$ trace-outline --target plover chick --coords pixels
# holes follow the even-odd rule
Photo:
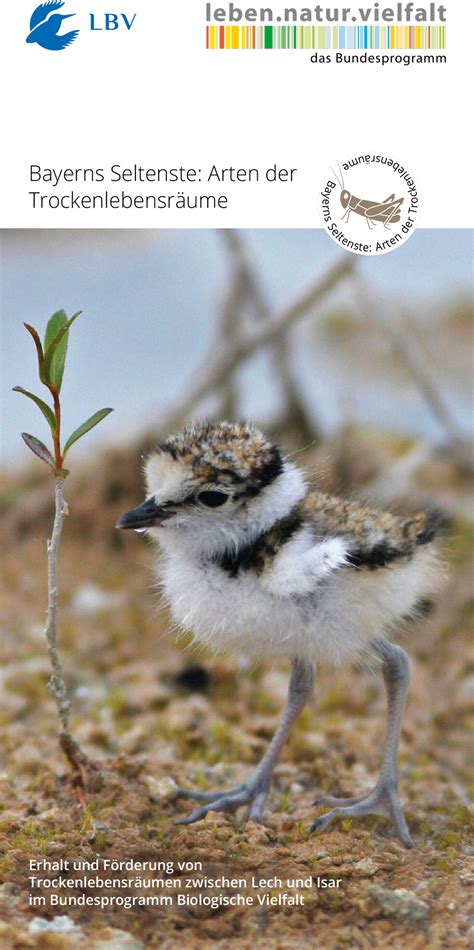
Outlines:
[[[387,692],[388,722],[380,775],[372,791],[364,796],[340,799],[325,795],[316,802],[332,808],[313,823],[311,830],[325,830],[336,816],[358,817],[374,813],[389,817],[406,847],[414,845],[397,794],[397,754],[410,668],[405,650],[390,641],[397,630],[435,592],[439,579],[439,566],[433,541],[438,525],[436,515],[425,511],[405,518],[310,489],[305,474],[253,425],[224,423],[195,425],[166,440],[149,457],[145,466],[147,501],[122,516],[117,527],[146,530],[161,549],[157,572],[174,621],[214,651],[229,651],[254,657],[289,658],[292,666],[287,705],[279,726],[258,767],[244,783],[225,791],[207,792],[179,789],[179,796],[203,803],[181,824],[190,824],[211,812],[232,812],[248,804],[250,819],[261,822],[277,758],[293,724],[312,694],[315,664],[336,666],[355,660],[380,662]]]

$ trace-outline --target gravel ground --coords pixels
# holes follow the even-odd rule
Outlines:
[[[46,595],[44,555],[50,506],[35,475],[20,489],[3,479],[5,526],[3,536],[0,659],[0,947],[5,948],[81,947],[138,950],[142,947],[291,948],[433,948],[465,948],[474,935],[474,916],[469,894],[474,876],[469,830],[473,822],[468,775],[474,689],[474,650],[472,634],[472,549],[466,524],[458,522],[448,552],[449,576],[435,613],[406,632],[404,642],[412,657],[413,675],[400,749],[401,796],[417,848],[406,852],[382,818],[343,822],[321,836],[308,836],[309,825],[318,810],[311,804],[319,792],[355,794],[368,788],[376,778],[383,738],[385,709],[382,683],[369,672],[321,673],[312,706],[303,714],[278,766],[265,827],[247,823],[243,811],[232,817],[216,816],[186,829],[173,824],[191,805],[173,798],[173,780],[191,787],[221,787],[240,781],[258,760],[275,727],[287,692],[288,666],[246,666],[244,658],[209,657],[171,633],[152,586],[150,549],[138,536],[117,537],[113,530],[114,517],[137,499],[135,486],[128,494],[119,475],[126,461],[116,458],[106,477],[88,488],[86,475],[70,488],[76,493],[62,548],[60,636],[64,666],[74,698],[74,732],[99,766],[80,803],[57,748],[55,714],[47,689],[48,663],[42,633]],[[51,893],[88,897],[115,894],[123,898],[173,895],[171,903],[148,906],[51,906]],[[121,887],[50,887],[87,873],[64,866],[64,862],[90,862],[91,874],[103,880],[112,875],[105,862],[135,861],[133,868],[120,871]],[[253,899],[242,907],[221,902],[238,893]],[[145,862],[171,862],[150,875]],[[27,878],[33,873],[47,882],[32,889]],[[193,904],[178,904],[177,894],[195,897]],[[218,879],[215,887],[203,886],[203,878]],[[47,870],[30,870],[32,861]],[[33,906],[31,896],[45,898]]]

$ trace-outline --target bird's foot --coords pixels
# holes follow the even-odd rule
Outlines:
[[[382,784],[377,786],[367,795],[350,798],[339,798],[323,795],[312,804],[332,806],[330,811],[316,819],[311,826],[310,831],[325,831],[337,817],[346,818],[361,817],[373,814],[377,814],[391,819],[394,829],[404,845],[408,848],[414,847],[414,843],[407,826],[395,785]]]
[[[249,806],[248,820],[261,823],[263,819],[263,814],[270,787],[270,777],[266,775],[255,774],[245,782],[226,790],[207,792],[202,792],[179,788],[176,797],[195,800],[205,803],[188,816],[177,821],[177,825],[188,825],[204,818],[211,812],[235,813],[242,806]]]

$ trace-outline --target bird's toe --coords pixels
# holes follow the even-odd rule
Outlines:
[[[325,831],[332,823],[335,818],[354,818],[363,817],[374,814],[389,818],[395,832],[406,847],[410,848],[414,847],[414,842],[410,834],[396,790],[392,787],[381,785],[373,790],[370,794],[351,799],[336,799],[330,796],[321,796],[315,804],[322,805],[333,805],[332,809],[324,815],[315,819],[310,828],[311,833]]]
[[[325,831],[329,826],[338,813],[330,811],[326,815],[320,816],[314,820],[310,827],[310,833],[319,832]]]
[[[178,820],[175,824],[188,825],[206,817],[209,812],[233,813],[243,806],[249,806],[249,820],[258,823],[262,823],[266,803],[270,786],[270,779],[267,772],[259,773],[257,772],[245,782],[229,790],[217,792],[197,792],[179,788],[176,798],[195,799],[204,803],[201,807],[185,818]]]
[[[197,809],[190,815],[175,822],[178,825],[189,825],[206,817],[209,812],[215,812],[232,813],[238,810],[242,806],[248,803],[248,797],[246,791],[238,791],[238,792],[221,796]]]
[[[243,787],[242,784],[229,789],[223,789],[211,791],[201,791],[179,787],[178,788],[175,794],[175,800],[180,798],[190,800],[200,801],[204,803],[211,803],[225,796],[234,795],[241,791]]]
[[[344,798],[339,798],[335,796],[327,795],[324,794],[317,797],[312,804],[317,807],[328,806],[328,807],[349,806],[364,801],[367,796],[365,795],[355,796]]]

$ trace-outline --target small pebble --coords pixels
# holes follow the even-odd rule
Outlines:
[[[365,876],[369,877],[373,876],[377,873],[378,867],[376,863],[370,858],[365,858],[353,864],[354,870],[358,872],[361,876]]]
[[[173,801],[176,797],[178,790],[178,786],[171,777],[165,777],[158,780],[151,776],[146,776],[143,780],[153,801],[159,801],[163,802],[168,801]]]
[[[73,920],[66,915],[54,916],[53,920],[48,920],[40,917],[36,917],[30,922],[28,930],[30,934],[47,933],[45,932],[66,934],[66,933],[79,935],[81,932],[80,928],[75,924]]]
[[[426,919],[429,915],[429,908],[427,904],[419,899],[413,892],[402,888],[395,890],[377,885],[372,884],[367,887],[368,892],[379,905],[386,914],[395,918],[401,921],[410,922],[414,922]]]

